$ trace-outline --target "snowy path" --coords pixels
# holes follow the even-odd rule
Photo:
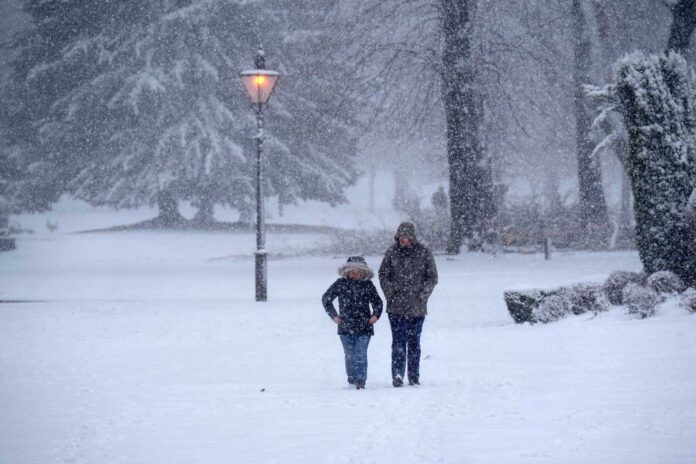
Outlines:
[[[345,257],[305,258],[270,261],[268,303],[253,302],[253,260],[216,258],[250,252],[254,239],[214,234],[127,234],[39,237],[20,243],[20,250],[0,255],[0,299],[27,299],[48,301],[0,306],[0,463],[388,463],[696,463],[696,317],[676,308],[662,307],[655,319],[634,321],[619,309],[597,317],[579,316],[545,326],[515,326],[505,310],[501,291],[512,288],[547,287],[581,281],[600,281],[613,269],[637,269],[640,263],[634,253],[558,254],[548,263],[539,256],[498,256],[463,255],[453,260],[437,257],[441,277],[423,333],[422,387],[391,388],[389,373],[389,332],[387,318],[379,322],[370,347],[368,385],[365,391],[349,390],[344,379],[341,348],[332,323],[323,313],[319,299]],[[368,257],[369,265],[377,268],[380,257]],[[293,247],[302,248],[302,238],[296,237]]]

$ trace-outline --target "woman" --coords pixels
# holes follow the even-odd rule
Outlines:
[[[343,347],[345,355],[345,366],[349,384],[354,385],[357,390],[365,388],[367,373],[367,351],[370,339],[374,332],[373,326],[381,316],[383,305],[376,288],[371,280],[374,274],[367,264],[364,258],[360,256],[349,257],[345,264],[339,268],[338,272],[341,277],[335,281],[323,295],[322,302],[326,312],[338,326],[338,331]],[[338,297],[340,314],[336,311],[333,302]]]

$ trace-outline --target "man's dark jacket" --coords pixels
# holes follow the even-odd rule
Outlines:
[[[418,317],[427,315],[427,302],[438,281],[438,274],[433,255],[429,249],[417,241],[414,226],[410,223],[401,223],[395,237],[396,243],[388,248],[379,269],[379,278],[380,284],[387,301],[387,313],[410,317]],[[411,245],[406,247],[400,245],[398,240],[401,235],[411,239]]]
[[[332,284],[322,297],[322,302],[326,312],[332,318],[338,315],[332,301],[338,297],[341,322],[338,326],[338,335],[374,335],[373,325],[369,324],[369,320],[373,314],[370,308],[370,303],[378,319],[381,315],[383,306],[381,298],[371,280],[354,280],[342,277]]]

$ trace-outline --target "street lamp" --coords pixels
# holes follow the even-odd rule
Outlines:
[[[257,149],[256,168],[257,179],[256,192],[257,213],[256,224],[256,240],[257,248],[255,254],[256,301],[267,301],[267,253],[265,249],[265,215],[264,206],[262,152],[263,144],[263,106],[267,103],[280,76],[278,72],[265,69],[265,60],[263,48],[259,47],[254,62],[256,69],[241,71],[240,76],[256,114],[257,131],[255,136]]]

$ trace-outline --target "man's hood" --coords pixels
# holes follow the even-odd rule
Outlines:
[[[409,239],[413,244],[418,242],[416,235],[415,227],[413,223],[409,222],[402,222],[399,226],[395,235],[395,240],[398,244],[399,237],[403,236]]]

